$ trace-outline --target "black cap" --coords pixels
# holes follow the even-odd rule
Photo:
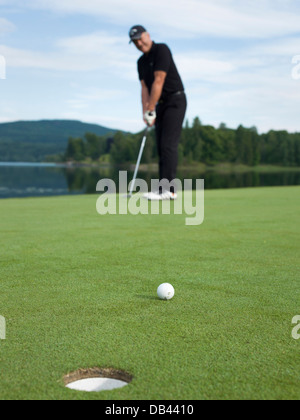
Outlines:
[[[140,39],[142,34],[147,31],[144,27],[140,25],[136,25],[131,28],[129,34],[131,40],[130,43],[135,40],[139,40]]]

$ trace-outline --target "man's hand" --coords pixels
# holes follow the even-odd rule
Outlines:
[[[144,115],[144,120],[149,127],[151,127],[155,124],[156,118],[156,112],[154,111],[146,111]]]

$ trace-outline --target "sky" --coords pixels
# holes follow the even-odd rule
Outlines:
[[[256,126],[260,133],[273,129],[277,130],[300,131],[299,105],[300,97],[300,1],[295,0],[152,0],[148,2],[138,0],[0,0],[0,123],[21,120],[70,119],[97,124],[116,129],[137,132],[143,128],[140,85],[137,72],[137,61],[141,53],[129,42],[128,33],[131,26],[140,24],[146,27],[154,41],[166,43],[170,48],[186,89],[189,104],[186,117],[191,124],[195,117],[199,117],[203,124],[218,127],[222,122],[231,128]]]

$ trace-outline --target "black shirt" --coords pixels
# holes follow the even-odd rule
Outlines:
[[[151,92],[152,85],[155,79],[154,74],[157,71],[163,71],[167,73],[165,83],[163,89],[162,97],[184,90],[184,87],[182,81],[175,64],[170,50],[167,45],[163,44],[158,44],[154,43],[149,53],[144,55],[139,59],[138,63],[138,67],[139,77],[141,81],[144,80],[149,91],[150,94]]]

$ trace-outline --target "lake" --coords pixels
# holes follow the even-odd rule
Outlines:
[[[118,186],[119,174],[119,169],[108,167],[103,168],[93,167],[72,167],[67,165],[20,163],[0,163],[0,198],[11,198],[34,197],[67,195],[90,194],[100,194],[96,192],[96,185],[100,179],[105,178],[113,179]],[[205,179],[205,189],[235,188],[275,186],[300,185],[300,171],[298,170],[263,171],[252,170],[240,172],[219,172],[211,170],[200,173],[193,170],[178,170],[178,178],[183,181],[185,179]],[[159,178],[157,172],[148,172],[139,172],[139,178],[146,180],[149,186],[151,183],[151,179]],[[129,170],[128,179],[131,180],[134,172]]]

